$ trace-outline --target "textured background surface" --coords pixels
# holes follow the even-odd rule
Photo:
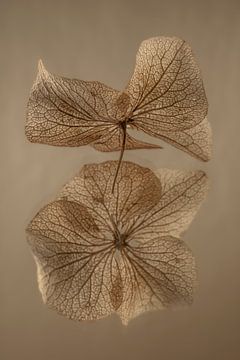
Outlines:
[[[238,360],[240,355],[239,312],[240,289],[239,284],[240,261],[239,228],[239,174],[239,136],[240,30],[240,1],[172,1],[128,1],[91,1],[24,1],[2,0],[0,4],[1,88],[0,94],[1,128],[0,136],[1,182],[0,303],[0,356],[2,360],[20,360],[131,359]],[[126,153],[125,158],[151,167],[200,168],[208,172],[212,185],[208,198],[184,238],[195,254],[199,270],[200,286],[193,306],[187,310],[148,313],[132,321],[127,328],[123,327],[117,317],[113,316],[94,323],[82,323],[72,322],[43,307],[36,283],[35,265],[25,239],[24,228],[39,208],[53,198],[62,185],[77,172],[83,163],[118,158],[117,154],[101,154],[88,147],[69,149],[27,143],[24,134],[25,110],[30,88],[35,77],[37,60],[41,57],[49,70],[61,75],[89,80],[98,80],[119,89],[123,88],[133,70],[136,50],[143,39],[158,35],[176,35],[185,39],[191,44],[201,67],[210,106],[209,117],[214,133],[214,157],[208,164],[204,164],[163,143],[165,150],[134,151]]]

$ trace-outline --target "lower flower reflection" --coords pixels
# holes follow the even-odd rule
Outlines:
[[[44,301],[50,307],[71,319],[80,320],[100,319],[116,312],[124,324],[144,311],[174,306],[178,304],[188,304],[192,302],[196,278],[195,262],[190,250],[179,237],[188,227],[205,197],[207,190],[207,177],[202,171],[180,171],[163,169],[153,172],[149,169],[130,162],[122,163],[113,194],[111,190],[117,165],[117,161],[109,161],[104,163],[85,165],[76,177],[65,185],[56,200],[40,210],[27,227],[28,238],[38,269],[39,286]]]

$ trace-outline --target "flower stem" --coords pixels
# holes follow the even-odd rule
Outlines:
[[[118,163],[115,175],[113,182],[112,189],[112,195],[114,192],[114,190],[117,178],[119,172],[123,157],[125,149],[126,143],[126,134],[127,122],[126,120],[123,122],[121,122],[121,128],[123,132],[123,137],[122,146]]]

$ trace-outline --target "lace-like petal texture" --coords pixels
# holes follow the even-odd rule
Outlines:
[[[193,171],[187,172],[162,169],[154,173],[146,168],[130,162],[122,162],[114,193],[110,191],[117,165],[117,161],[109,161],[104,163],[85,165],[79,173],[64,186],[57,199],[40,210],[27,227],[28,239],[37,264],[39,286],[44,302],[50,307],[71,319],[80,320],[90,320],[102,318],[116,312],[124,324],[144,311],[192,303],[196,279],[196,271],[194,258],[190,250],[179,237],[188,227],[205,197],[208,185],[206,175],[201,171]]]
[[[143,131],[152,136],[163,140],[199,159],[205,161],[209,160],[211,155],[211,130],[206,117],[208,106],[199,68],[193,56],[190,46],[183,40],[173,37],[157,37],[146,40],[142,43],[137,54],[135,70],[129,84],[122,93],[96,81],[91,82],[65,78],[50,74],[43,66],[42,62],[39,63],[39,73],[31,91],[27,112],[26,135],[30,141],[52,145],[63,146],[80,146],[88,144],[101,151],[117,151],[123,147],[123,133],[122,122],[135,129]],[[146,143],[133,138],[127,134],[124,149],[161,148],[161,146]]]

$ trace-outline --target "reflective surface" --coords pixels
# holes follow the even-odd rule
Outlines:
[[[240,298],[239,281],[239,174],[239,96],[240,30],[239,19],[240,7],[238,1],[143,1],[50,1],[10,1],[2,0],[0,5],[1,81],[0,105],[1,113],[0,131],[1,183],[1,206],[0,279],[1,283],[0,312],[0,354],[2,360],[17,359],[113,359],[169,359],[222,360],[239,358],[239,302]],[[116,315],[93,323],[70,321],[47,309],[42,303],[36,280],[36,268],[25,239],[25,228],[29,221],[43,205],[54,199],[57,192],[84,164],[118,158],[119,154],[103,154],[89,147],[73,148],[60,148],[28,143],[24,134],[26,104],[30,89],[37,73],[37,62],[40,57],[52,73],[88,80],[99,80],[117,89],[122,89],[132,73],[135,62],[135,55],[141,41],[155,35],[175,35],[187,40],[193,49],[201,69],[210,106],[209,117],[213,130],[214,140],[213,160],[206,164],[196,160],[169,145],[155,139],[154,143],[161,144],[165,149],[128,151],[123,158],[153,168],[164,167],[186,169],[202,169],[207,172],[211,182],[211,188],[207,199],[183,238],[194,253],[197,261],[200,285],[191,309],[148,313],[133,320],[127,327],[123,327]],[[139,134],[139,138],[148,142],[150,137]]]

